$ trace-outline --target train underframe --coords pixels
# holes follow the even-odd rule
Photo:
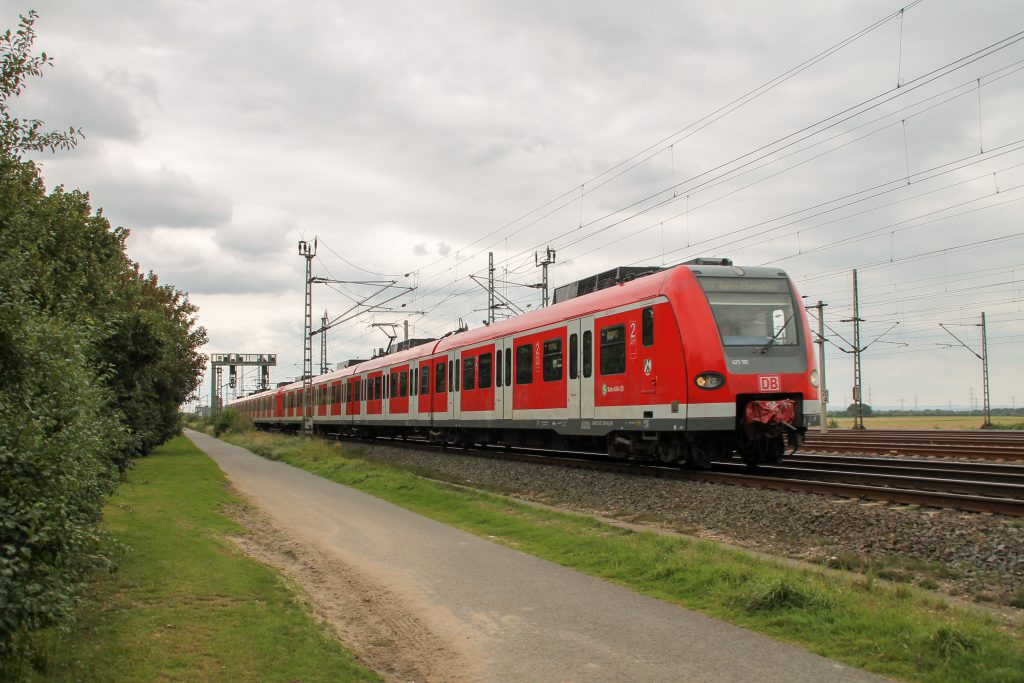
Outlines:
[[[755,399],[739,400],[734,429],[727,431],[614,431],[602,436],[563,435],[552,429],[507,428],[433,428],[416,426],[315,424],[316,433],[367,439],[383,438],[394,440],[416,439],[429,441],[442,446],[464,447],[489,446],[547,449],[586,452],[604,452],[611,458],[630,461],[667,464],[696,469],[708,468],[713,461],[739,457],[750,467],[780,463],[788,448],[794,451],[803,443],[806,429],[799,418],[799,402],[794,399]]]

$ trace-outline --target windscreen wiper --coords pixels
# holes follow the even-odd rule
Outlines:
[[[772,346],[787,327],[790,322],[793,318],[791,314],[771,339],[763,346],[754,353],[764,354]]]

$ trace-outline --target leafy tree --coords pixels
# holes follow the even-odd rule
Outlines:
[[[861,404],[861,415],[864,417],[869,417],[873,415],[873,410],[871,406],[865,403]],[[848,407],[846,411],[848,415],[852,416],[857,414],[857,403],[851,403]]]
[[[36,14],[23,15],[18,31],[0,35],[0,680],[15,680],[25,674],[32,652],[32,634],[41,628],[67,621],[90,570],[106,562],[97,526],[103,501],[113,489],[133,456],[140,456],[179,431],[178,406],[197,388],[204,361],[196,350],[207,341],[205,330],[196,324],[196,309],[185,294],[160,282],[154,273],[143,274],[124,252],[128,230],[111,226],[101,212],[93,212],[87,193],[57,187],[48,194],[35,164],[22,160],[25,152],[74,147],[81,131],[45,132],[39,120],[13,118],[8,109],[11,99],[21,93],[29,76],[40,76],[51,58],[31,54]]]
[[[42,76],[44,67],[52,66],[52,59],[44,52],[33,56],[31,49],[35,38],[34,25],[38,15],[33,9],[25,16],[21,16],[17,31],[7,30],[0,38],[0,145],[5,153],[13,153],[19,156],[24,152],[73,148],[82,132],[72,127],[66,132],[43,130],[43,122],[36,119],[19,119],[11,116],[9,109],[10,100],[22,93],[27,78],[31,76]]]

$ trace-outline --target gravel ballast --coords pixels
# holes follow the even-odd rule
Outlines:
[[[629,520],[639,520],[698,537],[724,541],[750,549],[808,561],[862,570],[869,562],[880,577],[908,581],[971,599],[1023,606],[1024,596],[1024,520],[1006,516],[870,502],[824,496],[600,471],[372,445],[345,447],[352,455],[403,467],[421,468],[449,481],[504,492],[519,498],[579,512]]]

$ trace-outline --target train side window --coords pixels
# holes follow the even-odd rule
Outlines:
[[[408,371],[404,371],[400,374],[399,383],[399,391],[400,397],[406,397],[408,394]]]
[[[446,363],[442,361],[436,364],[435,392],[439,394],[445,393],[446,389]]]
[[[592,355],[593,351],[592,332],[588,330],[583,333],[582,350],[582,364],[583,376],[588,379],[592,374]]]
[[[475,367],[476,357],[468,357],[463,359],[462,389],[471,390],[475,389]]]
[[[654,345],[654,310],[651,306],[643,309],[642,314],[642,344],[645,348]]]
[[[495,383],[496,387],[502,387],[502,370],[503,352],[499,349],[495,355],[495,360],[496,364],[495,371]],[[491,357],[489,353],[487,357]]]
[[[490,352],[479,355],[479,389],[485,389],[490,388],[492,380],[492,355]]]
[[[528,343],[516,347],[516,384],[520,385],[532,383],[533,375],[533,348],[532,344]]]
[[[512,386],[512,358],[511,354],[512,352],[511,348],[507,348],[504,353],[505,357],[505,368],[504,372],[505,386]]]
[[[456,392],[460,391],[461,385],[461,364],[455,361],[454,368],[455,374],[452,383]]]
[[[430,366],[423,366],[419,373],[419,379],[420,383],[419,388],[419,392],[421,395],[430,393]]]
[[[414,367],[411,371],[410,384],[410,395],[416,395],[418,386],[418,369]]]
[[[578,346],[578,334],[571,334],[569,340],[569,379],[578,379],[579,362],[578,355],[579,351]]]
[[[560,338],[545,341],[543,347],[543,379],[545,382],[552,381],[560,381],[563,376],[563,344]]]
[[[382,376],[377,376],[374,380],[374,400],[381,400],[383,395],[382,390],[383,379]]]
[[[600,331],[600,375],[606,375],[621,374],[625,372],[626,366],[625,339],[625,325],[617,325],[605,328]]]
[[[454,374],[454,365],[452,360],[448,360],[448,377],[451,379],[448,383],[448,392],[451,393],[455,391],[455,386],[454,386],[457,382],[457,378]]]

